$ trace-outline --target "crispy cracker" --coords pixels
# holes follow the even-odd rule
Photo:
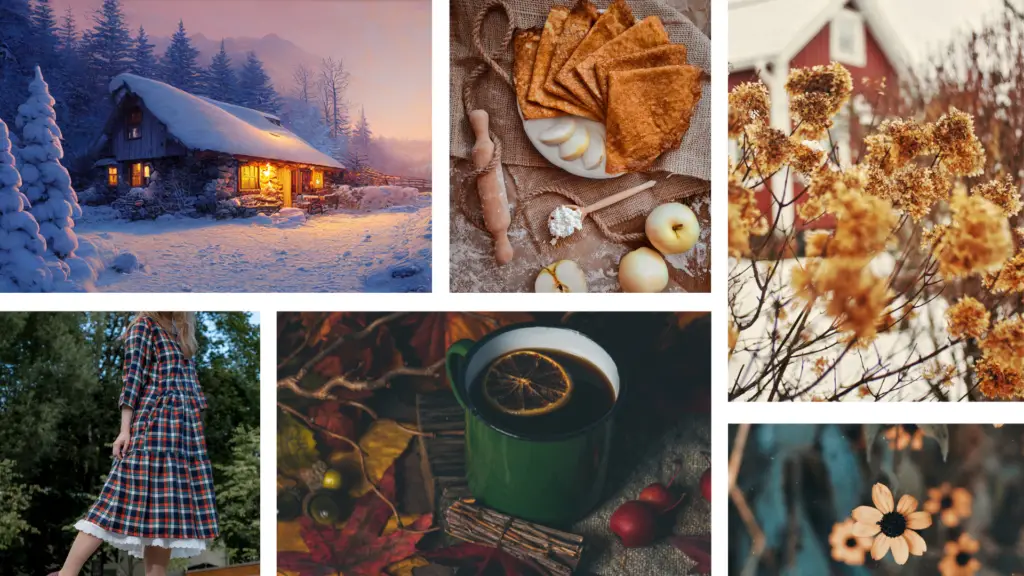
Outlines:
[[[686,64],[687,48],[683,45],[669,44],[611,60],[600,62],[594,66],[602,103],[607,101],[608,79],[608,73],[612,71],[651,68]]]
[[[544,84],[544,89],[550,94],[561,100],[572,104],[576,107],[584,107],[569,91],[557,84],[555,77],[587,34],[598,16],[597,8],[588,0],[579,0],[570,13],[556,42],[554,51]],[[552,100],[549,106],[569,111],[556,100]],[[590,110],[592,116],[598,116],[598,110]]]
[[[692,114],[702,94],[702,70],[689,64],[632,70],[610,71],[606,131],[606,171],[610,174],[645,171],[650,168],[663,152],[680,146],[683,136],[689,127]]]
[[[549,109],[555,108],[571,114],[596,120],[600,120],[595,114],[571,102],[566,101],[548,92],[544,86],[558,39],[570,14],[569,7],[557,6],[550,9],[541,37],[533,70],[528,100]]]
[[[660,46],[669,44],[669,39],[660,19],[656,16],[650,16],[635,25],[600,48],[585,59],[575,68],[594,97],[600,97],[600,91],[594,68],[597,63],[618,58]]]
[[[600,16],[594,25],[555,77],[556,82],[568,91],[587,108],[603,113],[603,107],[586,87],[575,71],[576,66],[591,54],[634,24],[634,18],[628,4],[623,0],[614,0],[606,12]]]
[[[532,74],[541,35],[540,28],[535,29],[523,30],[517,32],[514,39],[514,82],[518,103],[524,119],[551,118],[564,115],[563,111],[547,108],[527,100],[527,93],[530,87]]]

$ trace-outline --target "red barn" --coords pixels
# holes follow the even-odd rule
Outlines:
[[[850,141],[859,141],[857,131],[860,117],[870,118],[877,113],[881,114],[877,86],[884,79],[887,99],[894,98],[900,76],[905,73],[907,60],[900,40],[878,7],[877,0],[729,0],[729,89],[743,82],[761,80],[768,88],[772,97],[771,125],[788,132],[792,129],[789,113],[789,102],[784,87],[790,69],[828,64],[833,61],[843,64],[853,75],[855,96],[836,118],[832,134],[842,165],[848,165],[855,161],[858,150],[851,150]],[[809,224],[798,221],[792,206],[779,214],[770,214],[784,226],[794,223],[798,229],[832,227],[831,216]],[[787,187],[786,198],[800,192],[801,183],[782,174],[772,179],[771,186],[775,191]],[[767,216],[773,208],[768,190],[757,190],[759,206]]]

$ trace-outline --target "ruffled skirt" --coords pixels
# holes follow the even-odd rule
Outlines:
[[[171,549],[171,559],[195,557],[207,549],[207,540],[193,539],[144,538],[129,536],[108,531],[87,520],[82,519],[75,524],[75,529],[100,539],[116,548],[126,552],[137,558],[143,558],[144,547],[155,547]]]

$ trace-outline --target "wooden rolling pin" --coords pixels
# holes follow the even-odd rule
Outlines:
[[[485,224],[495,242],[495,257],[498,264],[503,266],[513,258],[513,250],[506,233],[511,223],[511,218],[502,167],[499,162],[493,170],[477,177],[477,188],[481,203]],[[495,147],[489,135],[489,116],[485,110],[475,110],[469,113],[469,120],[475,135],[476,141],[472,151],[472,158],[474,165],[478,170],[487,166],[493,158]]]

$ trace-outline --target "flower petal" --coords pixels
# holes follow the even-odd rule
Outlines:
[[[858,522],[865,524],[876,524],[881,521],[883,514],[878,510],[869,506],[860,506],[852,511],[852,517]]]
[[[890,545],[894,560],[898,564],[902,565],[906,563],[909,557],[909,546],[906,540],[903,537],[891,538]]]
[[[915,511],[918,506],[918,500],[909,494],[904,494],[899,501],[896,510],[902,515],[906,516]]]
[[[916,532],[912,530],[905,530],[903,537],[907,542],[910,554],[917,556],[922,556],[927,549],[927,546],[923,538]]]
[[[893,511],[894,506],[894,502],[892,494],[888,487],[880,483],[875,483],[872,488],[872,499],[875,506],[878,510],[884,514]]]
[[[879,534],[874,541],[871,550],[871,555],[874,560],[881,560],[888,553],[890,546],[890,539],[883,534]]]
[[[917,530],[927,528],[932,525],[932,519],[931,515],[924,511],[917,511],[906,516],[908,529]]]
[[[853,527],[853,535],[858,538],[870,538],[880,533],[880,527],[877,523],[868,524],[857,522]]]

